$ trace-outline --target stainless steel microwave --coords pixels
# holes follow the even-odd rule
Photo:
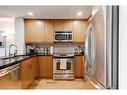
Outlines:
[[[73,40],[73,38],[72,31],[56,31],[54,35],[55,41],[56,42],[72,42]]]

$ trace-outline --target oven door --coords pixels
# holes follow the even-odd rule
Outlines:
[[[74,65],[73,58],[54,58],[53,61],[53,73],[56,74],[61,74],[70,73],[74,73]],[[61,63],[62,65],[61,61],[65,61],[66,63],[66,68],[62,69],[64,68],[61,68]]]

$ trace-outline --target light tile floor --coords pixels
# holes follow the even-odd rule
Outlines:
[[[95,86],[94,86],[87,80],[83,81],[82,79],[77,79],[69,81],[71,80],[59,80],[45,79],[38,79],[40,80],[35,80],[30,86],[28,89],[85,89],[83,90],[88,89],[96,89]]]

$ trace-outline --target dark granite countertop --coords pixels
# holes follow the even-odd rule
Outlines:
[[[84,54],[73,54],[76,56],[84,56]]]
[[[35,55],[39,56],[53,56],[53,54],[46,54],[45,54],[40,53]]]
[[[52,54],[30,54],[32,55],[28,54],[24,54],[26,55],[19,55],[15,57],[9,57],[11,58],[7,57],[1,57],[0,60],[0,70],[13,65],[20,63],[22,61],[32,57],[39,56],[52,56]]]
[[[26,59],[30,58],[30,56],[19,56],[15,57],[7,58],[0,59],[0,69],[3,69],[10,66],[17,64]]]
[[[13,65],[17,64],[26,59],[37,56],[53,56],[53,54],[44,54],[40,53],[38,54],[33,54],[29,55],[31,54],[20,55],[15,57],[7,58],[2,57],[4,58],[0,58],[0,70]],[[84,54],[73,54],[76,56],[84,56]]]

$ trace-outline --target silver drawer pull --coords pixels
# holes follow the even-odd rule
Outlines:
[[[5,69],[3,70],[1,70],[0,73],[0,77],[6,74],[7,70]]]

